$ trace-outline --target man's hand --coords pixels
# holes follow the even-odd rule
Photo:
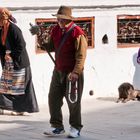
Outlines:
[[[78,79],[78,74],[77,74],[73,72],[68,75],[68,79],[73,82],[77,81]]]

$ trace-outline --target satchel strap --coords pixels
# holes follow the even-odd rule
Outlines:
[[[74,28],[74,27],[78,25],[75,24],[74,23],[64,35],[61,41],[57,50],[56,51],[56,59],[57,59],[61,49],[64,43]]]

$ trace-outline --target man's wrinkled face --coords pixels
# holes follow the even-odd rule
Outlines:
[[[60,27],[60,28],[64,28],[67,22],[66,21],[68,20],[65,19],[57,18],[57,21]]]

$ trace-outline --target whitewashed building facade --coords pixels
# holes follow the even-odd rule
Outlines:
[[[88,0],[84,2],[82,0],[78,0],[73,2],[68,0],[56,2],[57,1],[49,1],[41,0],[43,1],[33,0],[24,1],[13,0],[9,1],[3,0],[1,2],[1,6],[6,7],[10,9],[17,20],[19,26],[23,32],[27,44],[27,48],[29,55],[31,63],[33,79],[34,84],[37,97],[39,104],[47,104],[48,97],[49,86],[51,79],[52,71],[54,66],[48,55],[45,53],[36,53],[35,49],[36,37],[31,35],[29,29],[30,27],[29,22],[35,24],[35,18],[53,18],[52,14],[56,13],[59,6],[62,5],[70,5],[73,9],[73,17],[94,17],[94,48],[88,49],[87,53],[87,57],[85,65],[85,84],[84,88],[83,99],[89,98],[104,97],[118,97],[118,86],[123,82],[129,82],[133,84],[135,88],[140,89],[140,66],[136,62],[137,52],[139,48],[139,44],[133,45],[133,47],[126,47],[122,48],[118,47],[117,34],[118,34],[117,25],[117,15],[140,15],[140,4],[139,0],[125,0],[122,2],[119,0],[112,1],[110,0],[103,1],[99,3],[99,0]],[[102,43],[102,38],[106,33],[108,37],[108,43]],[[90,96],[89,93],[90,89],[94,91],[94,96]]]

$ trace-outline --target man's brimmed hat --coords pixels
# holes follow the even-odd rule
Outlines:
[[[60,8],[58,10],[57,14],[53,14],[53,16],[56,16],[58,18],[65,19],[72,20],[73,16],[72,18],[72,11],[70,7],[64,6],[60,6]]]

